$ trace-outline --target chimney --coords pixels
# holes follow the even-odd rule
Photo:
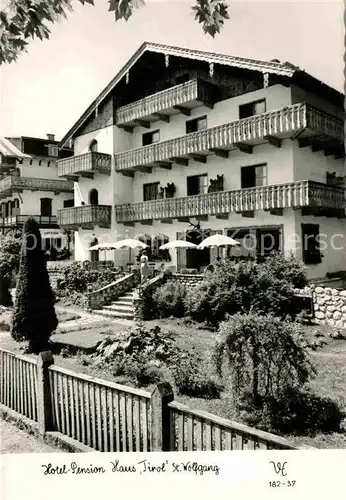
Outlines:
[[[55,139],[55,134],[47,134],[47,139],[51,141],[54,141]]]

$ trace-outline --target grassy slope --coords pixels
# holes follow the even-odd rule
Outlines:
[[[328,343],[316,351],[311,353],[312,359],[317,370],[317,374],[310,384],[312,391],[317,395],[326,396],[334,400],[342,407],[346,407],[346,340],[332,340],[327,336],[331,328],[324,326],[306,327],[306,336],[312,340],[316,331],[323,334]],[[210,331],[186,326],[180,321],[176,320],[146,321],[147,327],[159,324],[163,329],[172,330],[177,333],[177,341],[181,347],[195,348],[209,358],[215,341],[216,334]],[[193,408],[205,410],[222,417],[234,419],[235,417],[230,398],[225,391],[220,399],[208,400],[178,395],[177,399]],[[55,357],[56,364],[75,371],[89,374],[107,380],[116,380],[120,383],[132,385],[130,380],[118,377],[114,379],[111,373],[86,364],[87,358],[83,356],[64,357],[60,355]],[[335,433],[333,434],[321,434],[314,436],[287,437],[299,445],[307,445],[322,448],[346,448],[346,433]],[[1,347],[14,351],[19,351],[19,347],[7,334],[0,337]],[[80,339],[84,332],[77,332]]]

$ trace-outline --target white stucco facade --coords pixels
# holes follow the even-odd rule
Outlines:
[[[173,216],[167,220],[157,217],[149,221],[137,221],[127,224],[116,220],[115,206],[144,202],[144,184],[158,183],[162,187],[172,182],[175,188],[174,198],[188,197],[187,177],[207,175],[207,181],[223,175],[223,191],[242,190],[242,168],[265,165],[265,178],[261,187],[310,181],[318,184],[316,188],[323,190],[328,181],[327,174],[334,174],[338,179],[346,176],[344,158],[304,145],[299,140],[299,133],[283,135],[277,143],[270,140],[255,142],[251,151],[231,148],[228,158],[213,154],[207,155],[204,164],[190,157],[187,166],[173,162],[168,170],[154,164],[149,168],[134,168],[131,176],[114,168],[114,155],[137,148],[142,148],[143,134],[159,131],[159,143],[186,136],[186,121],[207,116],[207,129],[239,120],[239,106],[265,99],[265,112],[285,109],[298,103],[306,103],[338,119],[342,118],[342,110],[325,98],[309,93],[295,85],[274,84],[266,87],[222,100],[210,107],[202,104],[192,108],[189,117],[180,111],[170,115],[169,121],[152,121],[149,128],[136,124],[130,132],[112,124],[86,133],[80,133],[74,136],[75,155],[80,155],[88,152],[93,141],[97,140],[97,152],[112,155],[112,174],[95,173],[92,179],[79,176],[74,189],[75,207],[90,204],[90,191],[95,188],[98,192],[98,204],[112,206],[110,229],[102,229],[96,225],[93,229],[78,229],[75,234],[75,260],[86,260],[90,258],[89,243],[94,236],[101,242],[133,237],[145,234],[151,236],[164,235],[171,241],[189,228],[188,221]],[[226,233],[231,229],[250,229],[255,232],[259,229],[279,230],[281,235],[281,250],[302,257],[301,239],[303,225],[316,225],[321,237],[321,263],[307,265],[309,278],[323,278],[326,274],[346,270],[346,220],[341,211],[310,213],[289,203],[278,210],[264,210],[260,207],[255,209],[252,214],[233,211],[221,217],[210,215],[201,219],[190,213],[187,219],[194,224],[200,223],[202,229]],[[135,256],[127,251],[119,252],[100,252],[100,259],[115,259],[118,265],[125,265]],[[177,266],[177,251],[171,251],[171,266]],[[215,252],[211,252],[211,262],[216,256]],[[308,134],[313,135],[314,131],[309,129]]]

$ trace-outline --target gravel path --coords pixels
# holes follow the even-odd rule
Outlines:
[[[11,453],[50,453],[63,452],[59,449],[48,445],[40,441],[33,436],[11,424],[0,419],[0,454]]]

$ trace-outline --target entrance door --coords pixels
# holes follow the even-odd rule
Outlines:
[[[198,270],[209,265],[210,263],[210,248],[206,248],[202,250],[194,249],[187,249],[187,268],[194,268]],[[186,236],[186,240],[197,245],[201,243],[209,234],[209,230],[202,231],[189,231]]]

